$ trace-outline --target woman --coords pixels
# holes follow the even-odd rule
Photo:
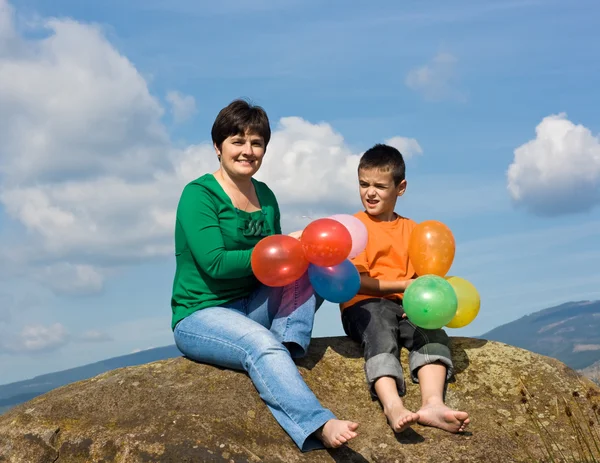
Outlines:
[[[318,300],[306,276],[283,288],[274,288],[261,285],[252,274],[251,255],[254,246],[265,236],[281,233],[279,208],[273,192],[263,183],[252,178],[261,165],[271,134],[268,117],[262,108],[237,100],[220,111],[212,127],[212,141],[221,166],[215,173],[204,175],[188,184],[183,190],[178,207],[175,233],[176,265],[172,302],[172,324],[176,345],[185,356],[200,362],[246,371],[276,419],[302,451],[325,447],[338,447],[356,436],[357,423],[336,419],[332,412],[322,407],[301,376],[292,358],[304,355],[310,342],[315,312],[323,300]]]

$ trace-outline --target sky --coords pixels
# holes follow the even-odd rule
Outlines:
[[[596,1],[519,0],[402,2],[365,2],[297,0],[195,2],[191,0],[141,0],[90,2],[75,0],[0,0],[0,385],[149,348],[172,344],[170,297],[174,271],[173,231],[176,205],[184,184],[218,167],[210,141],[210,128],[218,111],[235,98],[247,98],[267,109],[274,133],[257,179],[267,182],[279,199],[284,233],[300,229],[318,217],[361,211],[355,171],[361,152],[383,141],[399,148],[406,157],[408,186],[395,211],[416,221],[439,220],[450,228],[456,240],[456,253],[450,273],[473,282],[481,297],[481,312],[468,327],[447,330],[451,336],[475,336],[527,314],[568,301],[600,299],[600,95],[600,31],[597,26],[600,6]],[[314,337],[343,335],[337,304],[325,303],[316,314]]]

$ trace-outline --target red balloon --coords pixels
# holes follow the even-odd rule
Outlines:
[[[268,286],[277,287],[285,286],[292,283],[298,279],[307,271],[309,263],[306,259],[300,241],[292,237],[285,235],[272,235],[260,240],[254,248],[251,257],[251,264],[253,272],[257,279],[262,283]]]
[[[307,261],[315,265],[326,267],[339,265],[348,257],[352,247],[352,239],[349,231],[343,224],[336,220],[327,218],[322,218],[312,222],[304,229],[301,237],[301,241]]]

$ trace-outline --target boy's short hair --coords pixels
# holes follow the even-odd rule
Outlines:
[[[264,109],[259,106],[253,105],[242,99],[236,99],[220,111],[215,120],[212,127],[211,134],[213,143],[220,149],[224,140],[230,136],[242,134],[249,132],[254,133],[262,137],[266,147],[270,141],[271,133],[270,125],[268,117]]]
[[[358,171],[362,170],[377,169],[383,171],[387,171],[391,172],[395,185],[398,186],[405,178],[405,163],[402,155],[399,150],[391,146],[383,144],[376,144],[365,152],[362,156],[359,163]]]

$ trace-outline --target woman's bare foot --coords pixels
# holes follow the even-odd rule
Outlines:
[[[417,412],[419,416],[418,423],[422,425],[436,427],[452,433],[463,432],[466,428],[470,421],[468,413],[451,409],[443,403],[438,404],[431,404],[422,406],[420,410]]]
[[[332,419],[324,423],[326,424],[316,432],[316,437],[323,442],[326,448],[336,448],[341,446],[358,435],[355,431],[358,428],[359,424],[351,421]]]
[[[386,416],[389,424],[395,433],[400,433],[419,421],[419,414],[412,412],[404,407],[401,401],[395,401],[390,407],[384,407],[384,413]]]

